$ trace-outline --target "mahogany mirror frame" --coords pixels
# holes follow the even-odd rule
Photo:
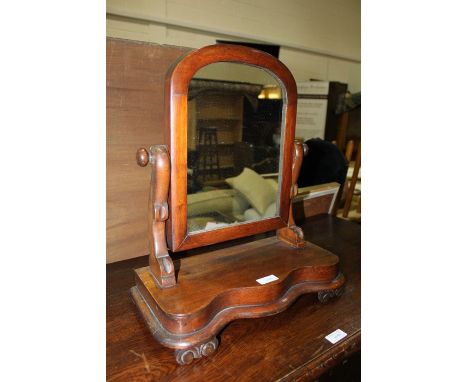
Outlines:
[[[181,251],[257,234],[282,228],[287,226],[290,208],[292,168],[297,102],[297,90],[295,81],[292,75],[285,65],[269,54],[247,47],[225,44],[218,44],[209,46],[190,52],[178,60],[167,73],[165,83],[165,141],[170,157],[170,181],[168,202],[169,208],[169,217],[166,223],[166,237],[169,248],[173,251]],[[188,123],[188,93],[190,81],[198,70],[207,65],[219,62],[225,62],[245,64],[263,69],[275,78],[282,87],[283,102],[281,134],[282,138],[280,156],[280,184],[279,216],[256,221],[243,223],[208,231],[192,233],[188,233],[187,210],[187,155]]]

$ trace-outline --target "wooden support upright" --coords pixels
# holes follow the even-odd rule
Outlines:
[[[150,147],[149,155],[146,149],[140,148],[137,152],[137,163],[143,167],[150,163],[152,167],[151,176],[148,222],[150,246],[150,267],[153,277],[160,288],[168,288],[176,285],[174,266],[167,249],[165,233],[165,222],[169,216],[167,200],[169,187],[170,169],[170,164],[169,155],[166,146],[160,145],[154,145]]]

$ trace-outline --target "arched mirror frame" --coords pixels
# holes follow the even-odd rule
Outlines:
[[[292,75],[285,65],[269,54],[247,47],[224,44],[216,44],[189,53],[176,62],[166,76],[165,97],[165,143],[169,150],[171,164],[169,198],[169,218],[166,224],[166,237],[169,248],[173,251],[185,250],[270,231],[287,226],[290,202],[294,135],[297,103],[297,90],[295,81]],[[247,222],[204,232],[188,233],[187,224],[187,168],[188,92],[190,82],[198,70],[207,65],[219,62],[227,62],[252,65],[266,71],[278,80],[282,88],[283,98],[282,133],[282,141],[280,177],[281,182],[279,203],[278,207],[279,216],[251,222]]]

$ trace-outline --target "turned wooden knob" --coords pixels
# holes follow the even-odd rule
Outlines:
[[[136,157],[137,162],[139,166],[143,167],[147,166],[147,165],[149,161],[149,155],[148,151],[144,148],[142,147],[137,150]]]

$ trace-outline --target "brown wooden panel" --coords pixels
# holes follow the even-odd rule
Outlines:
[[[303,200],[293,203],[293,214],[297,220],[321,214],[328,214],[331,205],[333,201],[333,194],[326,194],[310,199]]]
[[[140,256],[148,254],[147,223],[147,206],[149,191],[150,169],[138,167],[135,160],[136,150],[140,147],[164,142],[163,116],[164,80],[168,67],[180,56],[190,50],[189,48],[166,46],[108,38],[107,43],[107,75],[106,79],[107,103],[107,263]]]

